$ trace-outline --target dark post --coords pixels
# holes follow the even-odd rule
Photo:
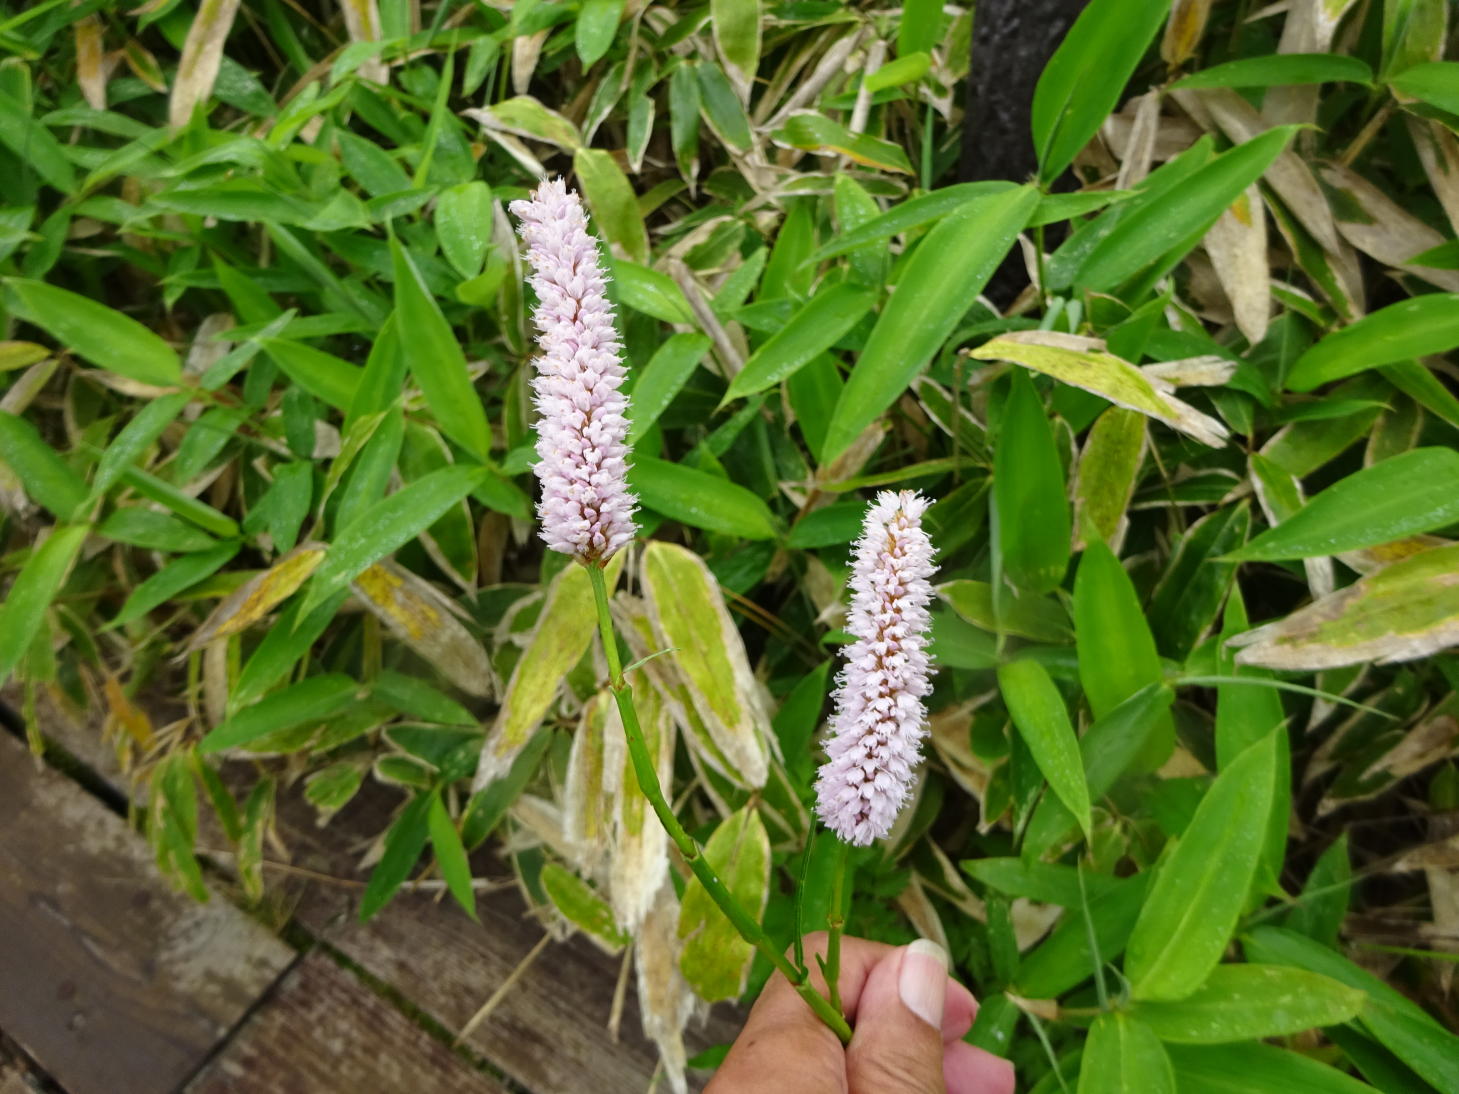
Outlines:
[[[975,8],[968,90],[959,173],[960,181],[1006,179],[1021,182],[1030,178],[1037,168],[1030,129],[1031,106],[1037,77],[1088,0],[979,0]],[[1027,283],[1020,253],[1015,249],[992,278],[986,294],[1001,306],[1008,306]]]

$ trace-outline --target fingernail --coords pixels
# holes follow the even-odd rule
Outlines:
[[[904,952],[899,977],[899,994],[904,1005],[915,1014],[935,1028],[941,1029],[944,1008],[948,963],[947,955],[940,945],[927,939],[919,939],[908,946]]]

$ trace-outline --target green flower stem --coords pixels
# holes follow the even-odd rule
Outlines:
[[[596,601],[600,634],[610,670],[610,684],[622,721],[637,785],[690,868],[709,895],[744,940],[758,949],[778,972],[782,973],[815,1013],[844,1043],[850,1043],[851,1029],[842,1014],[810,985],[803,970],[797,970],[720,880],[693,837],[683,828],[660,786],[654,764],[643,738],[630,688],[623,675],[612,622],[603,565],[595,562],[587,565]]]
[[[845,901],[845,882],[847,871],[849,847],[845,842],[838,840],[833,877],[831,904],[827,920],[828,932],[827,954],[823,964],[823,971],[828,987],[830,1004],[839,1012],[843,1011],[839,990],[840,946],[846,918]]]

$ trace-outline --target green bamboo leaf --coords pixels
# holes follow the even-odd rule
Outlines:
[[[827,259],[856,251],[953,214],[980,198],[1017,189],[1013,183],[1001,180],[958,184],[941,188],[899,203],[883,213],[874,214],[841,232],[805,260],[808,265],[817,265]],[[838,176],[838,186],[850,176]]]
[[[1059,644],[1067,642],[1073,632],[1067,614],[1055,599],[1028,596],[1004,598],[1004,602],[996,606],[1001,612],[996,612],[992,586],[987,583],[966,579],[957,579],[938,586],[936,591],[962,618],[984,630],[995,632],[1000,631],[1041,642]],[[830,542],[848,542],[856,536],[853,529],[851,534]],[[801,530],[808,521],[804,520],[796,526],[796,531]],[[795,546],[796,534],[793,530],[790,540]],[[816,515],[831,510],[818,510]],[[862,507],[856,506],[858,514]]]
[[[650,267],[622,259],[610,259],[605,254],[620,301],[623,305],[667,323],[678,325],[691,325],[694,321],[693,311],[679,286],[668,276]]]
[[[1028,998],[1056,998],[1090,978],[1097,963],[1111,961],[1123,951],[1135,923],[1151,876],[1147,873],[1132,876],[1105,890],[1089,892],[1087,920],[1083,913],[1064,916],[1050,937],[1024,957],[1020,965],[1016,990]]]
[[[1247,57],[1210,67],[1182,78],[1171,85],[1171,89],[1226,87],[1231,88],[1307,85],[1333,82],[1372,83],[1373,74],[1369,66],[1357,58],[1344,55],[1321,53],[1283,53],[1261,56]]]
[[[1124,966],[1135,1000],[1173,1001],[1185,998],[1195,992],[1214,969],[1229,942],[1252,885],[1264,843],[1277,773],[1276,736],[1272,734],[1248,748],[1212,781],[1173,852],[1159,866],[1129,945]]]
[[[1170,9],[1171,0],[1093,0],[1084,9],[1044,69],[1035,88],[1031,116],[1034,144],[1040,166],[1039,178],[1048,183],[1062,174],[1112,111]]]
[[[147,614],[216,572],[236,555],[242,546],[240,541],[230,539],[211,548],[174,559],[133,589],[115,618],[106,625],[105,630],[124,625]]]
[[[1431,293],[1396,303],[1371,313],[1348,326],[1327,335],[1301,355],[1293,364],[1286,380],[1288,389],[1301,392],[1310,391],[1328,382],[1373,368],[1446,352],[1459,345],[1459,294]]]
[[[1164,674],[1151,632],[1132,582],[1113,552],[1100,541],[1087,545],[1077,573],[1074,590],[1074,617],[1080,681],[1096,718],[1102,718],[1146,686],[1162,683]],[[1167,714],[1159,720],[1157,733],[1140,759],[1140,766],[1148,771],[1159,767],[1169,755],[1174,745],[1174,725]]]
[[[1031,185],[985,196],[944,219],[924,238],[908,262],[836,405],[823,450],[823,464],[837,457],[896,400],[938,351],[981,292],[1038,202],[1037,192]]]
[[[245,745],[269,734],[310,724],[321,724],[342,711],[360,697],[360,685],[351,677],[341,674],[326,674],[306,678],[266,697],[230,717],[210,731],[197,746],[200,753],[205,755]]]
[[[32,170],[51,186],[67,197],[72,196],[76,189],[75,171],[61,144],[24,104],[6,92],[0,92],[0,143],[7,147],[22,164]]]
[[[1075,488],[1075,512],[1074,523],[1076,543],[1097,539],[1109,544],[1122,542],[1129,506],[1144,461],[1147,444],[1146,416],[1122,407],[1112,406],[1101,413],[1088,433],[1079,457]]]
[[[638,455],[629,473],[629,483],[644,506],[674,520],[707,530],[748,539],[771,539],[776,535],[775,520],[764,501],[748,489],[726,479],[687,466]]]
[[[1214,623],[1230,587],[1236,564],[1228,560],[1228,552],[1244,543],[1250,523],[1249,504],[1244,501],[1210,513],[1189,527],[1180,538],[1170,561],[1151,595],[1147,615],[1159,649],[1174,660],[1184,661]]]
[[[460,835],[441,798],[441,793],[438,789],[430,794],[427,818],[429,836],[442,877],[454,899],[474,921],[477,915],[471,869]]]
[[[1169,1043],[1216,1044],[1288,1035],[1323,1026],[1336,1025],[1356,1017],[1366,1001],[1366,994],[1329,977],[1284,965],[1226,964],[1217,966],[1195,992],[1178,1001],[1136,1003],[1129,1013],[1149,1026],[1161,1039]]]
[[[1391,88],[1407,96],[1452,114],[1459,114],[1459,62],[1447,61],[1431,61],[1413,65],[1388,78],[1387,82]]]
[[[0,607],[0,687],[6,683],[36,638],[44,624],[46,611],[62,586],[90,530],[86,524],[56,527],[43,543],[34,548],[17,575]]]
[[[43,282],[18,278],[6,278],[7,304],[16,316],[42,328],[64,347],[106,370],[139,382],[162,386],[175,385],[181,378],[181,366],[176,352],[159,336],[135,320],[93,300]]]
[[[577,53],[585,69],[592,66],[606,54],[616,36],[624,7],[624,0],[585,0],[574,27],[574,42]]]
[[[867,91],[872,93],[920,80],[931,70],[931,56],[925,51],[901,54],[897,59],[884,64],[874,72],[865,77],[863,84]]]
[[[677,933],[683,944],[680,955],[680,968],[689,985],[699,997],[709,1002],[736,997],[743,991],[754,951],[719,909],[697,878],[691,878],[685,887]],[[711,835],[703,850],[706,859],[729,891],[756,921],[761,919],[769,893],[770,871],[770,840],[758,811],[750,805],[729,816]]]
[[[362,922],[371,918],[391,900],[409,876],[425,847],[429,833],[429,812],[434,794],[420,794],[409,802],[386,833],[383,854],[371,874],[361,901],[359,917]]]
[[[649,260],[649,246],[646,228],[631,184],[609,152],[597,149],[579,148],[574,154],[573,166],[593,216],[594,223],[605,239],[619,247],[625,256],[640,264]]]
[[[1242,943],[1247,960],[1270,964],[1291,965],[1324,975],[1367,994],[1367,1000],[1360,1015],[1360,1022],[1374,1037],[1436,1089],[1451,1094],[1459,1090],[1459,1036],[1447,1030],[1410,999],[1332,949],[1284,928],[1261,926],[1252,930]]]
[[[239,527],[234,520],[203,502],[183,492],[176,487],[134,466],[128,466],[123,469],[121,477],[126,484],[142,496],[163,506],[178,516],[219,537],[230,538],[239,535]]]
[[[106,517],[96,529],[97,534],[117,542],[152,550],[180,552],[206,550],[216,545],[216,541],[208,534],[172,515],[139,506],[119,507]]]
[[[913,173],[911,163],[900,145],[862,133],[854,133],[823,115],[812,111],[803,111],[791,115],[782,126],[771,134],[772,140],[783,146],[811,151],[824,155],[834,154],[843,156],[861,165],[909,175]]]
[[[362,376],[362,369],[333,355],[304,344],[283,339],[271,338],[261,340],[265,352],[296,385],[316,398],[337,409],[348,412],[356,396]]]
[[[1076,289],[1106,293],[1159,263],[1171,264],[1195,247],[1211,225],[1266,171],[1287,146],[1297,127],[1276,127],[1215,157],[1181,185],[1140,206],[1125,206],[1129,211],[1102,240],[1094,246],[1075,277]]]
[[[1004,409],[994,455],[993,499],[1003,571],[1016,586],[1033,594],[1047,593],[1061,584],[1071,556],[1071,525],[1063,468],[1044,406],[1026,373],[1014,369],[1010,393]]]
[[[1036,661],[1026,659],[1001,664],[998,669],[999,686],[1011,718],[1051,788],[1073,815],[1088,838],[1092,830],[1091,807],[1078,742],[1063,699],[1044,667]]]
[[[1096,719],[1078,741],[1084,777],[1091,800],[1097,800],[1107,794],[1115,783],[1141,756],[1150,753],[1152,742],[1169,740],[1171,733],[1169,711],[1174,699],[1174,691],[1162,684],[1151,684],[1140,690],[1106,714]],[[1045,796],[1038,804],[1025,829],[1022,848],[1025,858],[1035,860],[1070,836],[1078,828],[1075,816],[1055,797]]]
[[[760,0],[710,0],[710,17],[714,40],[724,61],[735,70],[742,88],[747,92],[751,81],[757,73],[760,58],[762,17]]]
[[[368,567],[411,541],[470,493],[486,475],[486,468],[453,465],[433,471],[373,504],[338,533],[310,582],[301,615],[307,615],[319,605],[344,588]]]
[[[631,446],[650,428],[678,394],[700,363],[712,343],[706,335],[690,332],[682,332],[672,336],[661,344],[647,364],[638,375],[631,392],[630,426],[628,440]]]
[[[1290,517],[1225,557],[1234,561],[1267,561],[1328,556],[1375,546],[1444,527],[1459,519],[1459,452],[1449,448],[1427,447],[1410,450],[1362,469],[1322,491]]]
[[[404,357],[443,433],[480,462],[490,461],[491,435],[481,401],[477,395],[458,341],[408,253],[393,236],[390,243],[394,271],[396,316],[403,343],[409,345]]]
[[[1219,1046],[1171,1046],[1169,1054],[1174,1065],[1181,1094],[1247,1094],[1252,1091],[1283,1091],[1292,1094],[1374,1094],[1374,1088],[1309,1056],[1268,1045],[1254,1043]]]
[[[443,254],[462,278],[469,279],[480,274],[490,240],[493,219],[491,190],[483,180],[472,180],[442,191],[437,201],[434,216],[434,226]],[[622,0],[616,0],[620,9]]]
[[[83,480],[41,436],[33,423],[4,411],[0,411],[0,460],[9,468],[31,499],[48,510],[59,520],[68,520],[88,501],[88,491]]]
[[[722,68],[712,61],[698,61],[694,65],[699,85],[699,98],[702,116],[721,141],[739,150],[748,150],[753,140],[749,121],[742,102]]]
[[[1321,855],[1312,869],[1283,925],[1287,928],[1332,949],[1338,948],[1340,934],[1349,910],[1354,882],[1349,846],[1349,833],[1343,832]]]
[[[98,463],[88,500],[94,501],[103,495],[120,479],[125,468],[132,464],[167,428],[192,398],[189,392],[178,392],[147,403],[122,429],[103,453]]]
[[[1169,1058],[1156,1033],[1130,1013],[1113,1012],[1101,1014],[1090,1029],[1080,1066],[1078,1094],[1127,1094],[1138,1091],[1142,1094],[1176,1094],[1175,1075]]]
[[[848,282],[839,282],[822,288],[805,304],[765,343],[755,351],[732,381],[724,397],[724,402],[756,393],[783,380],[830,348],[869,312],[878,295],[875,289]]]

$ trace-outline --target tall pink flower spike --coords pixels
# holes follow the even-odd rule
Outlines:
[[[930,503],[918,493],[882,491],[868,510],[856,548],[850,585],[853,597],[846,627],[856,640],[845,651],[846,663],[839,673],[826,760],[816,781],[818,816],[840,839],[864,847],[887,835],[908,796],[926,732],[923,698],[930,692],[928,642],[933,547],[920,521]]]
[[[551,549],[575,556],[580,562],[603,561],[630,542],[638,529],[633,519],[637,501],[627,487],[627,397],[620,391],[625,374],[612,312],[604,293],[605,274],[579,198],[560,178],[542,181],[529,201],[512,201],[509,211],[518,218],[539,302],[533,313],[540,348],[533,388],[539,413],[536,474],[543,487],[538,509],[542,538]]]

